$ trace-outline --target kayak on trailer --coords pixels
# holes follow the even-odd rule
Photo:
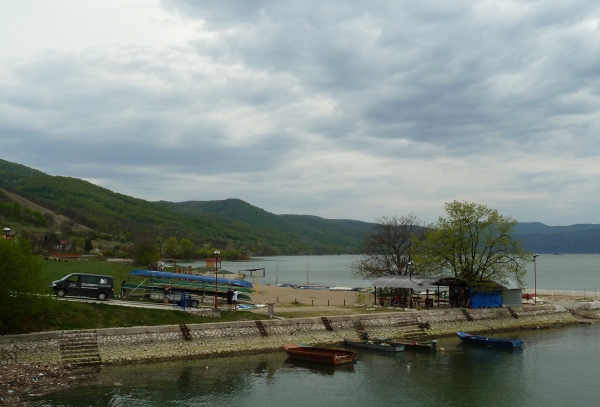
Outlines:
[[[228,285],[240,287],[244,287],[253,288],[253,285],[249,282],[242,280],[222,278],[220,277],[216,279],[213,277],[192,275],[148,270],[132,270],[130,275],[151,278],[158,278],[171,280],[172,279],[186,280],[192,282],[201,282],[214,284],[216,280],[217,284]]]
[[[491,337],[479,336],[463,332],[456,332],[457,336],[465,343],[474,344],[485,346],[503,347],[512,348],[522,347],[523,341],[514,339],[495,338]]]
[[[154,286],[163,286],[166,284],[170,284],[174,287],[191,288],[198,290],[211,290],[214,292],[215,285],[214,282],[214,278],[212,283],[198,282],[176,281],[164,279],[157,279],[153,278],[151,281]],[[247,293],[252,294],[253,290],[249,288],[243,287],[234,287],[241,293]],[[217,285],[217,291],[226,291],[231,287],[226,285]]]
[[[178,295],[182,292],[190,293],[196,296],[214,297],[214,287],[211,289],[196,289],[192,287],[181,287],[175,284],[172,284],[172,292]],[[163,291],[164,284],[154,285],[146,285],[140,284],[126,283],[122,285],[122,289],[127,290],[132,293],[138,290],[145,293],[152,291],[162,293]],[[238,300],[252,302],[251,296],[239,292],[238,296]],[[227,289],[217,291],[217,296],[220,298],[226,298]]]

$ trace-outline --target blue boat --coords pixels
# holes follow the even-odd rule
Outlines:
[[[130,275],[150,278],[171,279],[177,279],[191,281],[202,282],[210,284],[216,284],[253,288],[251,283],[243,280],[220,278],[215,279],[215,277],[205,276],[200,276],[158,271],[146,270],[132,270]]]
[[[485,346],[490,346],[510,348],[518,348],[522,347],[523,342],[522,340],[510,339],[496,338],[481,336],[473,335],[468,333],[460,332],[456,332],[457,336],[465,343],[480,345]]]

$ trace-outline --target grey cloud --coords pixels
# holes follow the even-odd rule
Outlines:
[[[587,190],[598,190],[593,179],[598,167],[582,173],[575,170],[582,160],[591,160],[599,154],[596,119],[600,108],[600,59],[598,55],[600,8],[595,2],[579,0],[570,2],[398,1],[308,1],[227,1],[163,0],[164,8],[198,24],[199,36],[186,45],[158,50],[134,45],[92,47],[81,53],[48,52],[22,61],[6,70],[0,95],[0,141],[3,151],[50,169],[60,161],[59,173],[96,179],[125,188],[135,197],[136,187],[146,195],[151,189],[143,183],[145,171],[163,181],[171,196],[195,200],[194,189],[178,192],[169,180],[194,176],[200,182],[216,182],[228,198],[239,193],[278,208],[291,208],[300,213],[341,204],[356,215],[364,203],[364,213],[353,217],[370,220],[385,214],[416,212],[409,201],[489,198],[502,191],[511,198],[493,198],[508,210],[524,205],[521,192],[580,195]],[[555,159],[556,169],[536,172],[525,166],[533,161],[545,164]],[[500,175],[485,185],[476,176],[487,173]],[[555,207],[548,205],[548,218],[564,216]],[[363,196],[367,187],[375,198]],[[223,187],[225,179],[236,187]],[[572,205],[571,197],[559,199]],[[44,153],[32,153],[32,145]]]

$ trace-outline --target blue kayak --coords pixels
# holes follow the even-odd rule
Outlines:
[[[191,281],[195,281],[215,284],[215,278],[207,276],[200,276],[159,271],[145,270],[131,270],[133,271],[129,274],[133,276],[150,277],[165,279],[178,279]],[[253,287],[251,283],[243,280],[221,278],[217,278],[218,284],[252,288]]]
[[[456,332],[457,336],[465,343],[480,345],[485,346],[490,346],[511,348],[515,348],[522,347],[523,342],[522,340],[510,339],[497,338],[481,336],[473,335],[468,333],[460,332]]]

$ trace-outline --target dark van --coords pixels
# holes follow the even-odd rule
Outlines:
[[[114,284],[113,277],[109,276],[90,274],[73,273],[66,276],[60,280],[53,281],[50,287],[58,297],[71,296],[80,296],[96,298],[99,300],[104,300],[114,297]]]

